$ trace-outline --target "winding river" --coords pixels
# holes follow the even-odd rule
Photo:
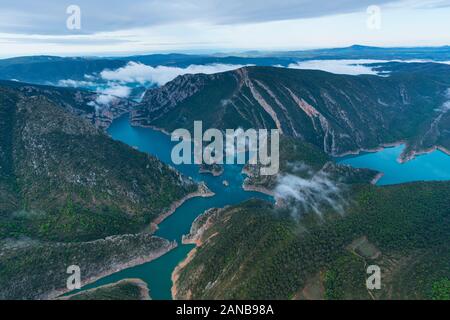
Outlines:
[[[199,197],[191,199],[182,204],[175,212],[161,223],[155,235],[170,240],[176,240],[179,246],[163,256],[151,262],[120,271],[83,287],[82,291],[129,278],[138,278],[144,280],[148,285],[152,299],[159,300],[171,299],[171,289],[172,285],[171,276],[173,271],[178,264],[185,259],[188,253],[193,249],[195,245],[181,245],[182,236],[189,233],[193,220],[209,208],[218,208],[239,203],[252,198],[258,198],[273,201],[273,197],[257,192],[247,192],[242,187],[245,177],[241,174],[243,165],[227,165],[222,175],[218,177],[199,173],[199,165],[174,165],[171,160],[172,147],[177,143],[171,141],[169,136],[161,132],[149,128],[131,127],[127,115],[114,121],[108,130],[112,138],[123,142],[139,150],[156,156],[163,162],[175,167],[178,171],[198,182],[202,181],[216,194],[212,197],[203,198]],[[228,182],[228,186],[224,186],[224,180]]]
[[[171,141],[170,137],[161,132],[149,128],[131,127],[127,115],[114,121],[108,130],[112,138],[123,142],[143,152],[149,153],[157,157],[162,161],[174,167],[181,172],[199,182],[204,181],[215,196],[207,198],[194,198],[187,201],[182,205],[169,217],[160,224],[155,235],[171,240],[175,240],[179,243],[178,247],[161,257],[151,262],[120,271],[83,287],[82,290],[91,289],[99,286],[116,282],[128,278],[139,278],[145,281],[149,287],[152,300],[171,299],[171,275],[175,267],[185,258],[194,245],[181,245],[182,235],[189,233],[191,225],[195,218],[209,208],[218,208],[239,203],[251,198],[258,198],[273,201],[272,197],[256,192],[248,192],[243,190],[242,185],[245,177],[241,174],[242,166],[236,165],[225,166],[225,171],[220,177],[198,174],[199,167],[195,165],[174,165],[170,159],[171,150],[175,143]],[[378,186],[422,180],[450,180],[450,157],[439,151],[418,157],[405,164],[399,164],[396,160],[405,146],[398,146],[373,153],[338,159],[337,163],[346,164],[360,168],[372,168],[385,174],[378,182]],[[224,186],[224,179],[228,182],[229,186]]]

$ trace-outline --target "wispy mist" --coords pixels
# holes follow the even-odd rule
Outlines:
[[[445,96],[447,99],[448,100],[444,102],[436,111],[440,112],[444,112],[450,111],[450,88],[445,92]]]
[[[379,63],[383,63],[388,62],[383,60],[311,60],[309,61],[302,61],[294,64],[290,64],[288,67],[292,69],[303,69],[320,70],[332,73],[339,74],[359,75],[363,74],[378,75],[379,73],[372,66],[368,66],[368,64]]]
[[[315,213],[321,217],[326,210],[332,210],[340,214],[344,214],[344,209],[347,205],[347,201],[344,197],[345,185],[332,180],[327,173],[320,171],[307,178],[302,178],[298,176],[290,174],[279,175],[275,192],[275,196],[278,202],[290,208],[293,217],[296,219],[300,218],[303,214],[310,213]],[[303,171],[307,166],[302,166]]]

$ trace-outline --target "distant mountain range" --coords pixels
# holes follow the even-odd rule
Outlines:
[[[450,47],[385,48],[371,47],[355,45],[350,47],[342,48],[279,52],[250,52],[231,55],[218,54],[212,55],[166,54],[156,54],[121,57],[70,57],[40,56],[20,57],[0,60],[0,79],[8,80],[15,79],[20,81],[41,84],[56,83],[62,79],[84,80],[86,75],[98,74],[106,69],[113,70],[124,66],[131,61],[137,62],[151,66],[167,66],[184,68],[190,65],[225,64],[267,66],[281,65],[285,67],[293,63],[305,60],[358,59],[397,60],[411,60],[416,59],[440,61],[450,61]]]

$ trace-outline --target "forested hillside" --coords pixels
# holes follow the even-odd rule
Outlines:
[[[22,92],[21,87],[0,86],[0,186],[0,280],[3,298],[39,297],[51,289],[64,288],[65,270],[61,267],[66,263],[84,262],[86,271],[91,277],[105,271],[105,267],[128,262],[134,259],[160,254],[171,247],[171,243],[149,237],[134,249],[130,249],[126,239],[119,241],[121,235],[149,231],[150,223],[169,209],[172,203],[197,190],[197,185],[151,156],[141,153],[122,143],[114,141],[87,121],[69,112],[66,102],[54,98],[60,94],[46,91],[42,94],[29,95]],[[120,236],[104,242],[104,246],[92,246],[92,252],[81,258],[81,250],[92,242],[111,236]],[[127,260],[118,258],[116,262],[102,265],[99,261],[107,261],[113,255],[121,256],[126,253]],[[18,289],[17,277],[28,284]],[[31,271],[46,266],[48,271],[42,273]],[[39,290],[33,287],[33,283],[40,286]],[[56,269],[63,273],[55,275]]]
[[[448,282],[450,278],[450,248],[448,244],[448,235],[450,231],[450,183],[417,183],[389,187],[353,186],[353,201],[343,217],[330,212],[325,214],[321,220],[314,214],[306,214],[297,223],[292,217],[292,208],[274,208],[262,201],[252,201],[217,212],[212,210],[211,216],[202,218],[210,226],[201,235],[202,246],[198,248],[193,260],[183,269],[177,285],[178,293],[177,298],[206,299],[371,299],[448,299]],[[366,268],[370,264],[380,265],[382,274],[382,289],[368,292],[365,283],[367,277]]]

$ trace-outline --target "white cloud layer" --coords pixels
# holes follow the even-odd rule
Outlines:
[[[197,73],[211,74],[234,70],[244,67],[243,65],[220,64],[200,65],[191,65],[186,68],[169,67],[163,66],[152,67],[141,63],[133,62],[129,62],[126,66],[115,70],[105,70],[100,73],[100,75],[104,80],[113,81],[117,81],[123,83],[138,83],[142,84],[149,83],[155,83],[161,86],[181,75],[188,74],[199,74]]]
[[[103,70],[100,75],[104,80],[121,82],[122,83],[138,83],[142,84],[149,83],[154,83],[159,85],[163,85],[181,75],[188,74],[200,74],[198,73],[211,74],[218,73],[237,69],[243,67],[243,65],[217,64],[205,65],[191,65],[185,68],[161,66],[153,67],[143,64],[135,62],[129,62],[126,66],[115,70]]]
[[[111,84],[111,86],[104,89],[99,89],[96,91],[100,94],[96,100],[97,105],[107,105],[109,104],[117,98],[128,98],[131,92],[131,91],[130,87],[113,84]]]
[[[390,61],[380,60],[310,60],[308,61],[302,61],[295,64],[290,64],[287,68],[296,69],[301,69],[320,70],[337,74],[360,75],[364,74],[375,75],[380,74],[372,67],[365,64],[378,63],[385,63]]]
[[[439,112],[445,113],[449,111],[450,111],[450,88],[446,90],[445,97],[449,100],[445,102],[444,102],[442,106],[435,110]]]
[[[294,218],[298,218],[303,214],[312,212],[322,216],[323,210],[327,208],[342,214],[347,201],[342,196],[343,191],[341,186],[340,186],[330,179],[326,173],[322,172],[318,172],[310,178],[306,179],[290,174],[280,176],[275,191],[275,196],[277,200],[288,204],[291,209],[292,214]]]
[[[82,87],[90,87],[95,86],[95,83],[94,83],[90,81],[81,81],[70,79],[66,79],[58,81],[58,86],[67,87],[71,87],[75,88]]]
[[[420,60],[419,59],[413,60],[382,60],[360,59],[342,59],[340,60],[312,60],[302,61],[289,65],[288,68],[295,69],[316,70],[320,70],[336,74],[359,75],[386,75],[386,73],[379,72],[375,69],[380,64],[392,62],[413,63],[433,63],[450,64],[449,61]],[[377,64],[373,66],[369,64]]]

